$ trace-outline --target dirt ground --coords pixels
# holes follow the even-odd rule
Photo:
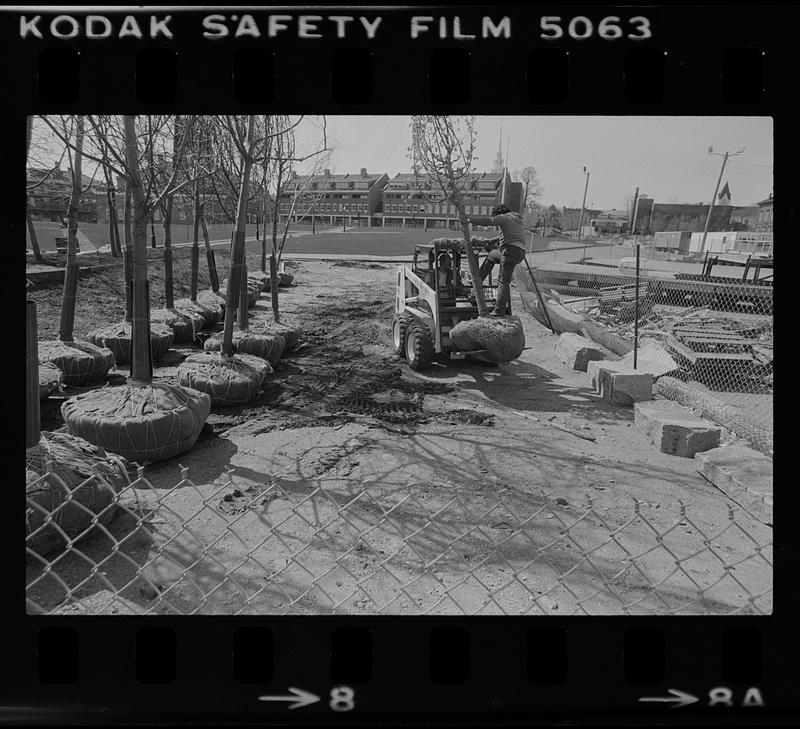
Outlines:
[[[303,328],[302,344],[279,363],[263,394],[243,407],[214,410],[196,447],[176,460],[149,465],[122,498],[125,508],[103,534],[80,543],[81,554],[66,554],[45,574],[35,559],[29,559],[28,591],[31,608],[58,612],[249,613],[403,613],[610,614],[772,612],[771,529],[740,510],[696,472],[694,460],[658,453],[634,425],[632,409],[607,405],[592,390],[586,374],[569,370],[554,356],[555,336],[523,312],[527,348],[517,362],[493,367],[470,360],[440,361],[426,374],[413,373],[391,350],[394,267],[377,263],[309,262],[293,264],[296,285],[279,292],[284,319]],[[119,285],[112,272],[81,279],[79,330],[118,320],[121,311],[111,295]],[[39,305],[40,339],[55,335],[59,289],[32,291]],[[168,379],[191,347],[175,348],[155,374]],[[61,428],[58,397],[43,405],[43,428]],[[269,295],[264,293],[250,317],[252,330],[269,319]],[[594,441],[552,428],[552,424],[566,425]],[[160,293],[158,264],[154,261],[154,297]],[[122,382],[123,368],[109,384]]]

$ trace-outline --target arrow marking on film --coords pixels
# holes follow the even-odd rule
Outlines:
[[[643,697],[639,698],[639,702],[660,702],[671,703],[675,704],[670,708],[676,708],[688,705],[700,701],[697,697],[682,691],[674,689],[667,689],[672,696],[666,697]]]
[[[320,701],[320,698],[314,694],[294,687],[289,687],[289,691],[294,695],[278,696],[258,696],[259,701],[283,701],[294,702],[287,708],[291,709],[300,708],[313,703]]]

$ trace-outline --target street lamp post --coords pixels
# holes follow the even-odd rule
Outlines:
[[[578,240],[582,239],[581,238],[581,233],[585,207],[586,203],[586,198],[588,190],[589,178],[590,174],[584,165],[583,169],[585,176],[585,186],[581,210],[579,219],[578,232]]]

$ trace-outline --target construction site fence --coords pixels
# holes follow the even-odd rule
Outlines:
[[[240,481],[232,470],[207,483],[195,483],[185,468],[171,487],[155,486],[142,468],[132,468],[124,485],[114,487],[97,471],[71,490],[54,472],[39,476],[53,495],[52,509],[28,498],[28,524],[34,512],[44,513],[44,522],[27,536],[26,607],[31,614],[372,614],[519,615],[770,614],[772,610],[772,529],[731,504],[711,510],[622,498],[605,501],[605,508],[593,497],[581,502],[503,487],[487,502],[465,488],[425,498],[423,488],[378,497],[360,483],[335,481],[292,482],[277,474],[261,485]],[[65,509],[83,509],[87,528],[69,536],[59,529]],[[44,529],[62,533],[63,545],[44,555],[32,550]],[[102,511],[93,512],[85,491],[113,490],[113,498]]]
[[[709,276],[701,263],[690,266],[640,258],[638,272],[634,256],[611,264],[591,265],[591,261],[576,263],[574,250],[572,262],[549,262],[544,255],[529,255],[530,272],[526,269],[516,279],[532,291],[531,274],[540,290],[577,317],[591,320],[621,338],[637,351],[637,361],[656,373],[655,392],[697,409],[748,442],[753,447],[771,456],[773,445],[773,304],[772,269],[757,269],[754,261],[747,271],[747,280],[743,280],[745,268],[730,266],[714,266]]]

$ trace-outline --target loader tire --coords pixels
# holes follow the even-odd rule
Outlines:
[[[414,318],[411,314],[404,312],[399,315],[396,315],[393,320],[392,332],[393,344],[393,349],[395,354],[401,357],[405,358],[405,341],[409,325],[413,322]]]
[[[429,368],[434,355],[434,345],[430,330],[425,324],[419,321],[413,321],[408,326],[405,341],[405,357],[411,369],[418,371],[425,370]]]

